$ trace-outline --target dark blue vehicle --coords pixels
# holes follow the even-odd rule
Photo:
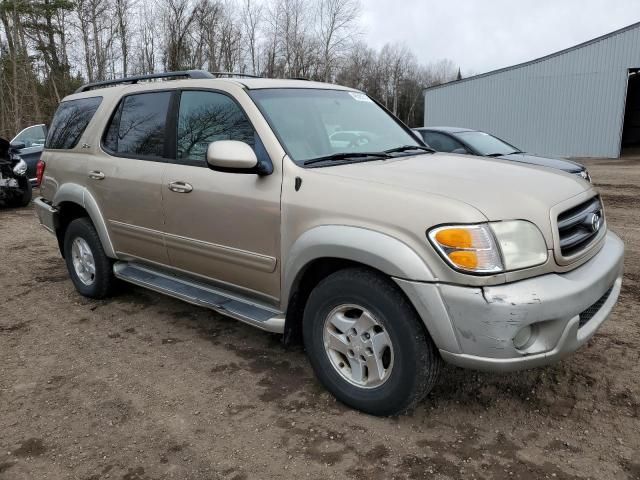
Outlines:
[[[429,146],[435,150],[441,152],[457,153],[496,158],[523,163],[543,166],[553,168],[577,175],[586,180],[591,181],[590,176],[585,166],[579,163],[565,159],[544,157],[525,153],[518,148],[496,137],[485,132],[470,129],[454,127],[423,127],[414,129]]]
[[[36,167],[39,160],[44,149],[44,145],[47,134],[47,127],[43,124],[29,126],[20,132],[11,140],[11,144],[20,156],[27,164],[27,175],[32,185],[37,186],[36,171]]]

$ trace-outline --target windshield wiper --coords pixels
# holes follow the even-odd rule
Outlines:
[[[330,161],[334,161],[355,159],[371,157],[378,158],[394,158],[386,152],[342,152],[329,155],[315,158],[307,160],[302,163],[305,165],[310,165],[323,162]]]
[[[405,145],[399,147],[385,150],[384,152],[389,154],[392,153],[397,153],[406,151],[411,150],[420,150],[432,153],[436,152],[437,151],[429,147],[417,145]]]

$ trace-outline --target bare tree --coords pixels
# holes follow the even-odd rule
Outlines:
[[[196,18],[196,11],[189,0],[164,0],[163,25],[166,33],[165,40],[165,58],[164,62],[167,70],[180,70],[184,66],[189,55],[189,45],[187,41],[190,27]]]
[[[322,80],[331,82],[334,64],[350,46],[351,42],[357,34],[355,27],[360,8],[359,0],[319,0],[317,10],[317,22],[318,38],[322,48]]]
[[[259,70],[257,51],[257,44],[260,24],[262,23],[263,8],[261,4],[257,5],[250,0],[245,0],[242,12],[242,24],[246,40],[251,70],[251,74],[256,74]]]
[[[378,50],[367,45],[359,35],[360,0],[156,0],[152,2],[133,0],[0,0],[0,87],[3,93],[0,105],[0,135],[10,136],[31,123],[48,122],[59,101],[83,82],[103,80],[116,76],[191,68],[248,72],[269,77],[301,77],[344,84],[360,89],[377,99],[410,125],[419,125],[423,116],[423,89],[427,86],[453,80],[460,69],[451,60],[442,60],[422,66],[404,44],[389,44]]]
[[[139,28],[140,32],[139,47],[139,72],[143,74],[153,73],[155,71],[157,59],[156,56],[156,43],[157,31],[155,17],[155,12],[152,6],[148,4],[143,4],[141,11],[139,13]]]
[[[111,6],[107,0],[76,0],[76,12],[78,20],[78,24],[82,39],[87,73],[89,81],[93,81],[106,78],[107,70],[113,39],[113,18],[110,11]]]
[[[131,5],[131,0],[115,0],[115,13],[117,25],[117,32],[119,36],[122,59],[122,74],[126,77],[128,73],[129,45],[129,41],[128,37],[130,33],[129,28],[129,24]]]

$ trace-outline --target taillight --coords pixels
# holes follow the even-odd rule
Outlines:
[[[36,169],[36,174],[37,184],[41,186],[46,165],[45,161],[40,160],[37,162]]]

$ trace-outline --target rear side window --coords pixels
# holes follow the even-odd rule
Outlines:
[[[149,93],[130,95],[124,98],[120,103],[111,120],[106,132],[104,143],[105,148],[116,155],[131,156],[138,158],[163,158],[165,153],[165,134],[167,115],[171,99],[172,92],[154,92]]]
[[[65,101],[60,104],[54,116],[44,148],[53,149],[71,149],[76,146],[81,137],[102,101],[102,97],[93,97],[74,100]]]

